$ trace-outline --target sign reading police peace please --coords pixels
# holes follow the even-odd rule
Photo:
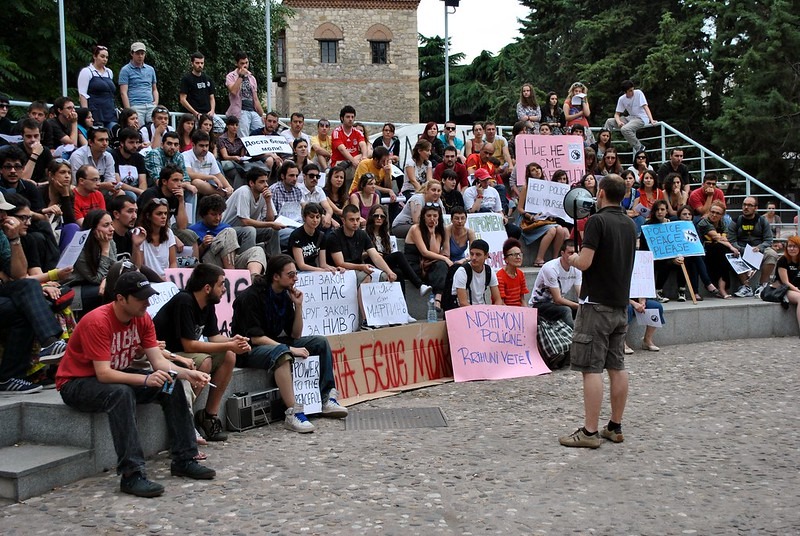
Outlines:
[[[287,139],[280,135],[267,136],[263,135],[258,135],[254,136],[249,136],[241,138],[244,145],[250,156],[259,156],[266,153],[287,154],[292,154],[293,150]]]
[[[653,254],[654,260],[669,259],[681,256],[703,256],[705,253],[702,242],[698,233],[691,221],[678,220],[678,221],[642,226],[642,232]]]

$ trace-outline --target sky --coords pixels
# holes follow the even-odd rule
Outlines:
[[[460,5],[452,15],[453,8],[449,8],[451,13],[448,17],[448,32],[451,39],[450,54],[461,52],[467,54],[463,63],[469,64],[482,50],[487,50],[495,54],[506,45],[514,41],[519,35],[519,27],[518,18],[527,18],[529,11],[516,0],[460,0]],[[427,37],[438,35],[444,38],[444,2],[440,0],[421,0],[418,9],[418,32]]]

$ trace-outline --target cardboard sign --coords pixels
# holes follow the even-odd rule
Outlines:
[[[654,260],[671,259],[680,256],[704,256],[705,252],[699,234],[691,221],[679,220],[665,223],[646,225],[642,226],[642,232],[651,250]]]
[[[383,391],[399,389],[429,381],[452,377],[448,339],[444,322],[430,323],[416,323],[404,326],[332,336],[328,338],[332,350],[334,374],[337,389],[344,400],[365,396]]]
[[[408,324],[408,308],[399,282],[377,282],[361,284],[361,296],[368,326],[385,326],[393,324]]]
[[[56,267],[59,269],[71,266],[73,266],[78,259],[91,230],[82,231],[76,232],[72,239],[60,257]]]
[[[358,327],[359,317],[356,276],[354,271],[349,270],[342,273],[318,272],[300,272],[295,287],[304,293],[303,310],[303,336],[314,335],[330,335],[354,332]]]
[[[226,291],[221,300],[215,307],[215,311],[219,324],[220,334],[230,337],[233,336],[231,326],[233,314],[233,310],[232,305],[236,295],[247,288],[251,285],[251,275],[249,271],[245,270],[224,270],[225,274],[226,287]],[[168,281],[176,285],[179,289],[183,289],[193,270],[190,268],[169,268],[165,270],[165,276]]]
[[[568,223],[572,223],[573,219],[565,212],[563,205],[564,196],[570,190],[570,186],[566,184],[537,179],[529,179],[525,203],[525,211],[532,214],[541,214],[552,217],[556,217],[564,219]]]
[[[181,290],[174,283],[167,281],[168,282],[156,283],[152,283],[150,286],[160,294],[149,297],[149,304],[147,308],[148,313],[153,319],[160,309],[176,294]]]
[[[293,150],[287,139],[280,135],[268,136],[260,135],[248,136],[241,139],[249,155],[255,157],[266,153],[287,154],[292,154]]]
[[[732,253],[727,253],[726,257],[729,263],[737,275],[746,273],[752,270],[753,268],[739,256],[736,256]]]
[[[585,171],[583,138],[579,136],[568,135],[556,136],[520,134],[515,137],[516,155],[516,173],[518,185],[522,186],[525,182],[525,169],[528,164],[534,162],[540,165],[544,173],[544,177],[549,179],[556,170],[562,170],[567,172],[569,185],[573,185],[579,182]]]
[[[629,298],[654,298],[656,295],[653,254],[651,251],[636,251],[631,281]]]
[[[540,375],[551,372],[539,356],[536,337],[537,323],[537,312],[534,308],[487,305],[479,305],[457,308],[446,312],[446,321],[451,348],[451,358],[455,382],[488,379],[500,379]]]
[[[508,237],[503,222],[502,214],[497,213],[478,213],[474,214],[468,214],[467,219],[466,226],[474,231],[477,239],[484,239],[489,245],[490,250],[487,262],[495,271],[500,269],[505,265],[502,253],[502,248],[503,244]]]
[[[295,357],[292,369],[292,374],[293,388],[296,402],[303,405],[304,413],[308,415],[321,413],[322,409],[322,405],[320,389],[320,369],[319,356],[310,356],[306,358],[301,358]]]

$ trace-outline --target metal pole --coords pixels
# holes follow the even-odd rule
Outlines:
[[[60,44],[61,64],[62,86],[62,96],[67,97],[67,74],[66,51],[65,23],[64,4],[64,0],[58,0],[59,14]]]
[[[265,16],[266,40],[266,59],[267,81],[267,111],[273,111],[272,100],[272,81],[271,58],[271,0],[265,0],[266,13]]]
[[[444,57],[445,65],[444,64],[445,72],[445,121],[449,121],[450,117],[449,94],[449,47],[448,24],[448,7],[446,2],[444,3],[445,19],[445,59]]]

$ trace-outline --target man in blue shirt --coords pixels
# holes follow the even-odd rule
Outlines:
[[[153,67],[144,63],[146,52],[146,46],[140,42],[134,42],[131,46],[131,62],[120,69],[119,79],[121,99],[124,107],[136,110],[140,118],[149,118],[159,101],[156,74]]]

